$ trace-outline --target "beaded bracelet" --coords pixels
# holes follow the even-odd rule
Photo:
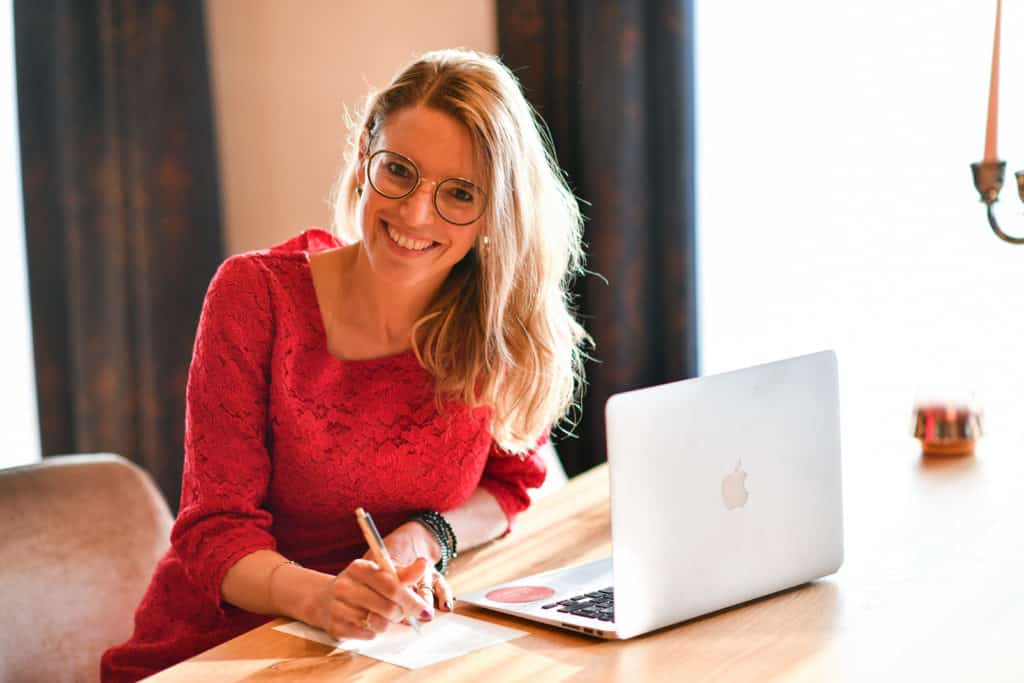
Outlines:
[[[449,544],[450,554],[452,560],[458,556],[457,547],[457,539],[453,529],[444,516],[435,511],[426,511],[424,514],[436,522],[436,524],[442,528]]]
[[[432,532],[437,540],[441,549],[441,558],[435,565],[436,570],[443,575],[447,573],[448,565],[451,559],[455,559],[458,555],[457,550],[457,539],[451,526],[441,514],[432,510],[428,510],[415,514],[412,519],[420,523]]]

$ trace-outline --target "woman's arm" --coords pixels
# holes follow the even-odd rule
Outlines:
[[[528,489],[542,486],[548,468],[538,451],[549,441],[546,433],[538,441],[537,447],[523,457],[509,454],[493,443],[479,484],[464,504],[442,513],[455,535],[459,552],[480,546],[509,532],[515,516],[527,508],[530,503]],[[400,526],[385,538],[388,549],[399,561],[410,562],[417,557],[425,557],[436,563],[441,557],[441,546],[433,532],[420,522],[410,521]]]
[[[171,534],[172,544],[193,584],[216,609],[222,609],[222,585],[224,575],[239,559],[260,551],[271,551],[277,546],[271,531],[274,519],[262,505],[270,480],[271,468],[265,437],[267,395],[275,323],[268,284],[262,265],[252,256],[234,256],[223,263],[210,283],[199,320],[186,395],[185,455],[180,509]]]
[[[482,487],[478,487],[462,505],[442,513],[456,535],[459,552],[482,545],[502,535],[509,525],[506,514],[494,496]],[[399,526],[384,538],[385,545],[396,562],[403,563],[412,562],[417,558],[426,558],[430,562],[423,567],[428,570],[441,559],[441,548],[437,538],[432,531],[418,521],[409,521]],[[450,611],[453,607],[454,595],[445,578],[436,576],[431,582],[437,603]],[[429,593],[423,592],[421,596],[428,604],[433,602]]]
[[[260,550],[243,557],[227,571],[222,584],[222,593],[225,601],[250,612],[294,618],[320,628],[337,637],[371,638],[409,615],[423,620],[431,614],[427,604],[408,587],[421,577],[429,564],[422,558],[398,568],[398,578],[368,560],[356,560],[336,577],[291,563],[276,551]]]
[[[482,545],[502,535],[508,524],[506,515],[494,496],[482,487],[478,487],[464,504],[443,513],[455,534],[460,552]],[[408,563],[419,557],[426,558],[435,563],[441,559],[441,547],[435,534],[422,523],[415,521],[409,521],[399,526],[384,538],[385,544],[396,562]]]
[[[482,487],[478,487],[463,505],[445,512],[444,517],[452,527],[458,542],[458,551],[462,552],[482,545],[501,536],[509,525],[506,514],[492,493]],[[436,558],[440,559],[440,547]]]
[[[228,570],[222,584],[222,595],[228,603],[254,613],[289,617],[326,630],[330,620],[329,613],[338,577],[295,565],[276,551],[260,550],[243,557]],[[502,535],[508,524],[507,516],[492,494],[482,488],[477,488],[463,505],[443,513],[457,537],[460,552],[479,546]],[[426,558],[434,564],[441,558],[440,545],[431,531],[418,522],[407,522],[383,539],[397,565],[406,565],[411,568],[400,574],[409,578],[403,584],[414,583],[423,573],[425,563],[416,563],[417,558]],[[395,605],[382,607],[391,621],[397,621],[407,615],[420,617],[425,605],[414,600],[409,592],[401,589],[402,585],[385,581],[379,585],[379,595]],[[448,605],[452,596],[446,586],[438,595],[439,603]],[[342,586],[365,579],[359,571],[355,576],[341,581]]]
[[[316,613],[315,595],[322,593],[335,577],[293,564],[276,551],[260,550],[243,557],[228,570],[222,582],[222,594],[225,601],[248,611],[260,614],[285,616],[314,625],[320,625],[321,620]]]

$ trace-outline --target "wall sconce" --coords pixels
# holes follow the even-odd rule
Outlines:
[[[1012,244],[1024,244],[1024,237],[1014,237],[1007,234],[1001,229],[993,212],[993,205],[998,199],[998,195],[1003,185],[1006,161],[980,161],[971,164],[975,186],[981,196],[981,201],[986,204],[988,221],[992,229],[998,237]],[[1024,202],[1024,170],[1015,172],[1020,199]]]
[[[1024,237],[1013,237],[1007,234],[1000,228],[993,211],[993,206],[1003,185],[1005,172],[1006,162],[999,160],[996,151],[998,106],[999,61],[1000,43],[1001,0],[997,0],[997,7],[994,37],[986,135],[985,153],[983,161],[971,164],[975,187],[980,194],[981,200],[986,206],[988,221],[995,234],[1003,240],[1013,244],[1024,244]],[[1015,175],[1020,199],[1024,202],[1024,171],[1016,171]]]

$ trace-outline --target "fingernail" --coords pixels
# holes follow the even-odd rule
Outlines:
[[[446,608],[450,611],[454,610],[453,609],[453,604],[452,599],[448,598],[445,603]]]
[[[432,617],[431,613],[427,610],[423,610],[420,614],[420,619],[423,620],[427,621],[431,619]]]

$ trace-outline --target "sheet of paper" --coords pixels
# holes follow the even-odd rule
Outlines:
[[[431,622],[421,622],[422,636],[418,636],[409,626],[395,625],[386,632],[369,641],[352,639],[339,641],[323,631],[299,622],[293,622],[275,627],[279,631],[336,647],[336,651],[349,651],[410,669],[422,668],[490,646],[525,636],[526,632],[455,614],[438,612]]]

